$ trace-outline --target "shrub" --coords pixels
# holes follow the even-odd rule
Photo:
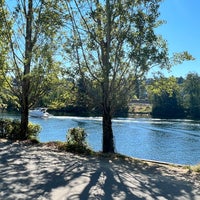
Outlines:
[[[77,153],[79,153],[90,154],[92,151],[89,146],[86,140],[87,134],[84,129],[78,127],[76,128],[72,128],[68,130],[67,137],[67,141],[66,150],[70,152]]]
[[[41,130],[41,128],[38,124],[34,124],[29,122],[28,127],[28,139],[36,139]]]
[[[86,145],[87,142],[86,141],[87,134],[84,130],[84,129],[77,127],[79,128],[72,128],[68,130],[67,138],[67,142],[70,144],[76,144],[82,146]]]
[[[0,138],[10,139],[12,140],[16,140],[20,139],[20,121],[15,119],[14,120],[8,119],[0,119]],[[27,139],[36,140],[37,137],[41,129],[40,126],[35,124],[29,123],[28,128],[28,135]]]
[[[189,167],[189,170],[191,170],[195,172],[200,173],[200,164],[199,164]]]

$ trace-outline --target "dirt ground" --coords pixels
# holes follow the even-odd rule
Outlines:
[[[127,159],[104,157],[86,157],[58,151],[49,147],[42,145],[32,145],[16,142],[12,143],[4,140],[0,140],[0,199],[5,200],[80,200],[99,200],[103,199],[108,200],[114,199],[125,200],[140,200],[156,200],[173,200],[177,199],[186,200],[200,200],[200,174],[193,173],[182,167],[166,165]]]

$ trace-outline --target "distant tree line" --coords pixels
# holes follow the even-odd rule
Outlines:
[[[115,111],[114,116],[121,116],[125,117],[128,116],[129,104],[132,99],[147,99],[152,105],[152,109],[151,116],[161,118],[185,118],[200,119],[200,76],[196,73],[189,73],[186,78],[180,77],[157,77],[141,80],[137,82],[137,87],[130,92],[120,98]],[[57,87],[53,86],[49,89],[49,93],[40,98],[36,106],[44,106],[48,107],[50,111],[56,114],[81,115],[94,115],[98,116],[101,114],[100,99],[100,94],[98,86],[94,87],[95,83],[90,80],[82,80],[81,78],[76,81],[63,78],[56,81]],[[3,104],[6,105],[7,109],[12,111],[17,109],[17,107],[12,99],[4,99]]]
[[[185,79],[181,77],[180,78],[170,77],[169,78],[163,77],[158,78],[153,80],[147,87],[150,102],[152,103],[152,116],[162,118],[185,118],[200,119],[200,76],[196,73],[189,73]]]

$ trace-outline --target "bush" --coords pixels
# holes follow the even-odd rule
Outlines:
[[[199,173],[200,173],[200,164],[196,164],[198,165],[191,166],[190,165],[189,170]]]
[[[20,121],[15,119],[14,120],[8,119],[0,119],[0,138],[10,139],[12,140],[16,140],[20,139]],[[35,124],[29,123],[28,128],[28,139],[35,140],[36,140],[37,137],[41,129],[40,126]]]
[[[34,124],[29,122],[28,127],[28,139],[36,139],[37,138],[39,133],[40,133],[41,129],[41,128],[38,124]]]
[[[49,147],[58,149],[60,151],[66,151],[67,142],[66,144],[66,142],[58,141],[51,141],[44,144],[47,144],[45,145]]]
[[[68,130],[67,137],[67,141],[66,150],[70,152],[77,153],[79,153],[90,154],[92,151],[89,146],[87,142],[86,141],[87,134],[84,129],[77,127],[79,128],[72,128]]]
[[[77,127],[79,128],[72,128],[68,130],[67,139],[68,144],[76,144],[82,146],[86,145],[87,144],[86,140],[87,134],[84,130],[84,129]]]

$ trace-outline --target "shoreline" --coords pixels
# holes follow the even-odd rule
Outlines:
[[[0,192],[0,199],[7,199],[11,200],[22,199],[52,200],[81,199],[87,199],[91,200],[98,199],[114,199],[118,200],[133,199],[181,199],[200,199],[200,178],[199,174],[192,172],[184,167],[162,164],[140,160],[119,155],[105,156],[83,156],[66,152],[62,152],[43,144],[34,145],[23,142],[12,142],[0,140]]]
[[[85,156],[100,157],[110,157],[121,158],[129,160],[135,160],[141,162],[153,163],[154,164],[170,166],[181,167],[185,168],[199,165],[200,164],[180,164],[169,162],[162,161],[150,159],[146,159],[135,157],[130,156],[123,154],[118,153],[110,154],[106,154],[99,152],[93,152],[97,155],[87,155],[75,153],[75,155]],[[0,138],[0,143],[10,143],[8,144],[16,143],[33,146],[36,145],[49,148],[54,151],[62,152],[67,153],[71,153],[63,150],[59,150],[57,147],[56,143],[59,142],[63,142],[61,141],[56,141],[44,142],[40,142],[35,144],[30,141],[14,141],[6,139]]]

